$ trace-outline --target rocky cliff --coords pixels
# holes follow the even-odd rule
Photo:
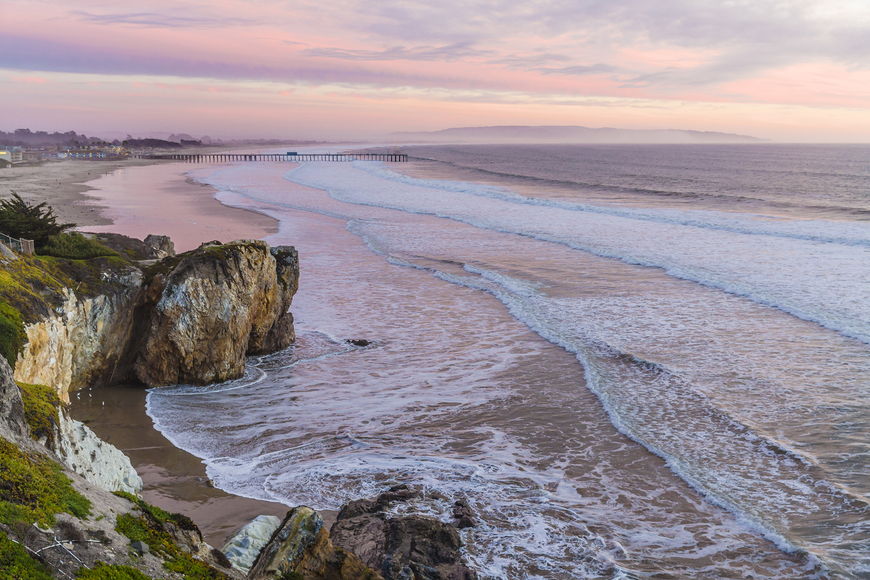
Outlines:
[[[23,258],[0,266],[16,285],[0,289],[0,297],[22,312],[27,340],[14,371],[18,381],[52,386],[66,403],[72,390],[124,381],[136,381],[152,386],[186,382],[200,384],[236,378],[244,372],[246,355],[271,353],[288,346],[295,338],[289,306],[298,286],[298,257],[293,247],[270,248],[265,242],[247,240],[206,244],[196,250],[157,261],[153,256],[171,254],[172,244],[165,238],[149,237],[149,244],[116,235],[109,240],[126,255],[147,261],[137,262],[120,258],[78,261]]]

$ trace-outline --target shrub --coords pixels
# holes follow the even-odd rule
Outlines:
[[[42,247],[38,250],[37,254],[69,259],[88,259],[100,257],[121,257],[118,253],[104,246],[96,240],[90,239],[77,232],[71,232],[50,236]]]
[[[38,249],[45,244],[50,236],[59,234],[76,225],[72,223],[57,223],[57,217],[54,213],[53,209],[44,202],[37,205],[28,204],[17,194],[12,191],[12,198],[0,200],[0,231],[14,238],[32,239]]]
[[[89,500],[74,490],[68,477],[65,476],[60,465],[42,455],[25,453],[6,440],[0,438],[0,523],[11,524],[17,522],[31,523],[35,521],[43,525],[54,526],[56,513],[65,512],[79,518],[87,517],[90,512],[91,504]]]
[[[7,360],[10,366],[14,369],[18,354],[22,351],[27,339],[22,320],[18,311],[3,300],[0,300],[0,355]]]
[[[152,551],[165,557],[164,567],[168,570],[180,573],[187,580],[229,580],[226,575],[201,561],[195,559],[189,554],[180,549],[166,528],[166,524],[170,523],[182,529],[196,529],[195,525],[185,515],[168,513],[157,507],[153,506],[130,494],[116,491],[115,494],[132,502],[141,510],[141,515],[122,514],[117,517],[116,530],[131,541],[141,541],[147,544]]]

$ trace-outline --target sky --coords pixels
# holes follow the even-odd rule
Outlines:
[[[787,142],[870,142],[870,0],[429,0],[327,0],[100,1],[0,0],[0,130],[72,130],[89,134],[174,132],[225,138],[372,139],[394,131],[432,131],[451,127],[508,125],[574,125],[636,129],[686,129],[738,133]]]

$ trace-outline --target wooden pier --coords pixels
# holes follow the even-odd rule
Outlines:
[[[408,162],[408,155],[399,153],[360,153],[318,154],[292,153],[282,154],[216,153],[176,154],[144,154],[134,155],[135,158],[169,160],[206,163],[211,162],[229,162],[233,161],[254,162],[289,162],[322,161],[347,162],[360,160],[367,161],[402,162]]]

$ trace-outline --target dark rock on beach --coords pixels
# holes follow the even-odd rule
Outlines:
[[[462,543],[456,527],[424,515],[391,516],[384,511],[396,502],[404,502],[422,497],[422,493],[414,490],[405,485],[398,485],[374,499],[352,501],[342,509],[330,532],[330,536],[334,545],[354,553],[367,565],[380,572],[386,580],[470,580],[478,578],[476,573],[468,568],[462,560],[460,550]]]

